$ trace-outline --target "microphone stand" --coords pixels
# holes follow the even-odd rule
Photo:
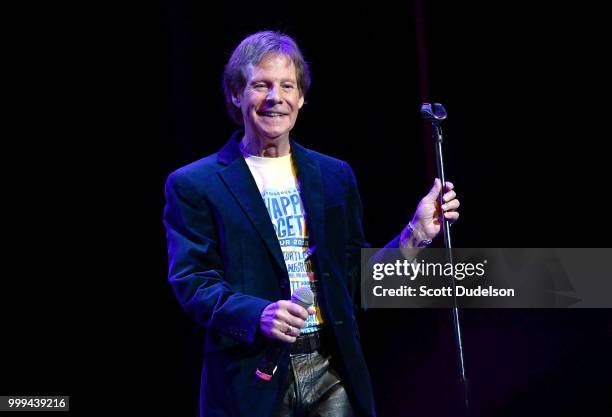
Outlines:
[[[431,122],[432,128],[432,137],[434,141],[435,149],[437,173],[441,182],[442,188],[438,198],[439,204],[440,208],[444,202],[443,199],[445,180],[442,146],[443,136],[441,125],[442,121],[446,119],[447,115],[446,111],[440,102],[432,105],[424,102],[421,108],[421,113],[423,117]],[[453,275],[451,279],[453,292],[453,304],[451,310],[455,338],[462,391],[462,397],[465,409],[466,415],[469,415],[469,400],[468,381],[466,375],[459,312],[456,296],[456,281]],[[447,252],[447,256],[451,265],[454,265],[453,260],[450,227],[450,222],[444,218],[444,212],[440,209],[440,222],[443,229],[444,241]]]

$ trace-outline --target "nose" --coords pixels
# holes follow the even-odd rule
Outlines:
[[[279,88],[276,86],[274,86],[269,89],[266,99],[274,103],[278,103],[282,102],[282,98],[279,92]]]

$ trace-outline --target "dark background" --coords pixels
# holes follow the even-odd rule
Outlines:
[[[383,1],[370,4],[215,4],[183,0],[126,6],[32,5],[3,14],[9,25],[6,52],[9,98],[3,170],[6,233],[2,298],[0,394],[71,395],[71,409],[80,416],[126,409],[139,416],[154,411],[161,415],[188,416],[195,414],[200,367],[201,332],[181,311],[166,280],[165,236],[161,220],[164,178],[175,168],[220,149],[234,128],[223,106],[221,71],[233,48],[246,35],[261,29],[279,29],[295,37],[311,65],[313,84],[293,135],[303,145],[348,161],[356,172],[365,209],[365,232],[372,246],[382,246],[401,230],[432,183],[434,165],[430,135],[417,114],[422,101],[442,102],[450,114],[445,126],[446,171],[461,197],[461,220],[452,228],[455,247],[608,247],[609,221],[606,104],[605,25],[603,12],[587,2],[560,5],[556,3],[406,1],[399,5]],[[611,415],[612,325],[610,310],[462,310],[465,354],[474,416]],[[362,324],[362,339],[381,416],[446,416],[459,414],[457,377],[449,312],[435,310],[375,311]]]

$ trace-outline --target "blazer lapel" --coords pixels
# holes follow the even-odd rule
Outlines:
[[[242,137],[243,131],[237,131],[223,148],[218,152],[218,162],[228,167],[219,172],[220,177],[234,196],[253,225],[260,235],[281,269],[287,273],[283,255],[267,209],[250,171],[238,147],[238,142]],[[319,165],[307,149],[291,140],[291,150],[297,173],[302,201],[305,207],[307,225],[309,229],[311,241],[310,246],[323,244],[324,204],[323,184]]]
[[[312,247],[313,243],[320,247],[323,243],[324,209],[324,199],[323,186],[320,168],[317,162],[307,149],[299,145],[291,139],[291,150],[296,168],[300,186],[301,198],[305,207],[307,226],[309,228],[311,240],[310,246]]]
[[[218,162],[228,167],[219,172],[221,178],[242,208],[245,214],[258,232],[281,269],[287,274],[286,266],[277,237],[264,202],[250,171],[239,150],[238,143],[241,137],[240,130],[234,134],[230,140],[218,153]]]

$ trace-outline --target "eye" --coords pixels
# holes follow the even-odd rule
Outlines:
[[[283,85],[283,88],[287,90],[291,90],[295,88],[295,86],[291,84],[287,84]]]
[[[256,90],[265,90],[267,87],[268,86],[264,83],[257,83],[253,85],[253,88]]]

